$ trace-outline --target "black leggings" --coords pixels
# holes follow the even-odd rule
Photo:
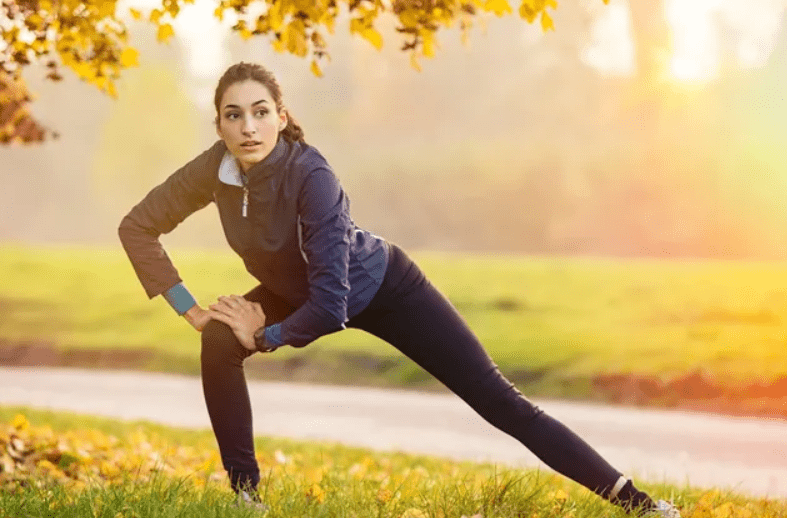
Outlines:
[[[396,245],[391,244],[389,262],[383,283],[368,307],[347,322],[348,327],[362,329],[390,343],[452,390],[491,424],[517,439],[551,468],[605,497],[621,475],[585,442],[561,423],[546,414],[522,395],[502,374],[454,307],[427,279],[415,263]],[[255,488],[259,480],[259,471],[254,453],[251,410],[242,362],[252,353],[241,346],[227,325],[212,320],[202,332],[202,379],[207,406],[224,465],[230,475],[231,484],[236,491],[244,486]],[[295,309],[265,289],[258,286],[244,297],[261,303],[269,324],[280,321]]]

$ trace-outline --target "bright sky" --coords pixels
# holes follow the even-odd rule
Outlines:
[[[761,66],[767,62],[780,29],[780,24],[786,0],[665,0],[666,19],[672,32],[674,52],[670,59],[669,68],[671,74],[675,79],[688,82],[703,82],[711,79],[717,75],[722,49],[730,49],[734,54],[738,64],[744,68]],[[598,17],[592,29],[592,42],[585,50],[583,57],[587,63],[606,73],[614,75],[628,75],[634,70],[634,50],[631,38],[631,21],[627,0],[612,0],[606,6],[600,1],[590,7]]]
[[[216,80],[230,64],[231,57],[224,44],[225,40],[229,35],[229,25],[227,17],[222,24],[213,14],[216,4],[213,0],[197,0],[192,4],[186,4],[173,22],[176,36],[181,39],[188,50],[187,55],[189,69],[191,72],[195,90],[193,94],[195,100],[203,109],[210,107]],[[121,0],[118,4],[118,13],[127,13],[130,7],[138,8],[146,14],[153,8],[160,7],[162,0]],[[126,21],[132,19],[127,15]]]
[[[776,39],[787,0],[665,0],[667,22],[672,30],[674,51],[669,64],[670,73],[677,80],[688,82],[703,82],[711,79],[718,73],[721,49],[731,49],[741,67],[755,67],[763,65],[769,57]],[[608,75],[628,75],[634,71],[634,49],[631,37],[631,20],[627,0],[611,0],[607,6],[600,0],[589,0],[588,5],[596,20],[591,31],[591,42],[582,54],[585,62]],[[194,4],[186,5],[174,23],[177,35],[182,38],[189,49],[189,65],[194,77],[211,85],[229,63],[229,58],[223,44],[229,31],[212,16],[216,4],[211,0],[196,0]],[[124,0],[120,6],[121,13],[133,5],[146,11],[160,4],[160,0]],[[518,0],[508,0],[513,6]]]

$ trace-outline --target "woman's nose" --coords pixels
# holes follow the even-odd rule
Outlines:
[[[250,135],[255,133],[256,129],[253,122],[250,118],[245,118],[244,121],[243,128],[242,126],[242,131],[244,135]]]

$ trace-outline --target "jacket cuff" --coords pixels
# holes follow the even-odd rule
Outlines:
[[[272,325],[265,328],[265,338],[266,342],[277,347],[279,347],[285,344],[281,337],[281,323],[277,323]]]
[[[196,301],[182,282],[173,286],[165,292],[162,295],[178,314],[182,316],[184,314],[191,308],[196,305]]]

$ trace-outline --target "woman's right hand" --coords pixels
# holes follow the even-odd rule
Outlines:
[[[200,333],[211,319],[210,312],[201,308],[197,303],[182,316]]]

